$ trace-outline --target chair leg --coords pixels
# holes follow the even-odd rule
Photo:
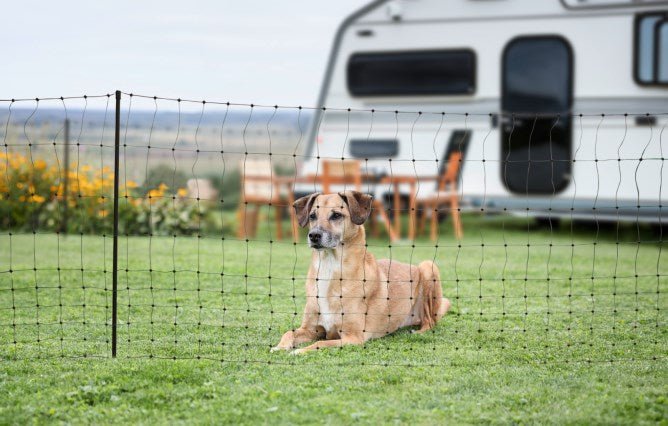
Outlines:
[[[238,225],[237,232],[237,237],[243,240],[246,236],[246,210],[247,206],[241,202],[237,211],[237,221]]]
[[[415,239],[415,233],[417,225],[416,223],[417,219],[416,204],[414,189],[411,193],[411,197],[409,203],[409,209],[410,207],[409,216],[409,222],[408,227],[409,225],[408,237],[411,241]]]
[[[374,207],[378,212],[384,225],[385,226],[391,241],[396,241],[397,237],[396,233],[390,221],[388,216],[382,203],[378,201],[374,202]]]
[[[372,215],[369,219],[369,223],[371,234],[376,239],[379,235],[377,220]]]
[[[457,194],[453,195],[451,200],[452,212],[453,223],[455,236],[459,241],[463,236],[463,232],[460,215],[458,199]]]
[[[402,226],[401,221],[401,213],[400,204],[401,204],[399,188],[399,185],[396,181],[393,186],[393,206],[394,228],[394,232],[398,235],[400,235]]]
[[[425,227],[427,214],[427,208],[426,204],[422,206],[422,210],[419,215],[420,217],[418,229],[418,235],[423,235]]]
[[[250,216],[250,220],[247,223],[247,232],[248,236],[253,237],[255,237],[257,233],[259,215],[260,211],[260,207],[259,205],[255,205],[253,210]]]
[[[282,222],[282,206],[277,206],[276,204],[272,204],[274,211],[275,220],[276,228],[276,239],[280,241],[283,237]]]
[[[294,197],[294,193],[291,188],[288,193],[288,205],[287,207],[290,215],[291,227],[293,242],[297,243],[299,239],[299,227],[294,209],[292,207],[295,201]]]
[[[436,241],[438,236],[438,204],[439,203],[435,202],[431,205],[432,208],[430,228],[430,237],[432,241]]]

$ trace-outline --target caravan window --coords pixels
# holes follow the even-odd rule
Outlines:
[[[656,36],[655,41],[657,44],[657,53],[655,69],[656,70],[655,77],[658,83],[668,83],[668,19],[664,19],[658,27],[656,31]]]
[[[450,95],[469,95],[475,91],[475,80],[476,64],[474,51],[468,50],[429,50],[423,51],[368,53],[358,53],[351,56],[348,63],[347,72],[347,82],[350,93],[355,96],[391,96]]]
[[[637,15],[635,22],[635,54],[634,76],[637,83],[644,85],[659,85],[668,84],[668,13],[664,12],[652,12],[643,14]]]

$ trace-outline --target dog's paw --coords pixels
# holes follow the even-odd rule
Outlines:
[[[291,355],[295,356],[305,354],[307,351],[303,348],[299,349],[296,349],[290,352],[290,356]]]
[[[290,348],[281,347],[277,346],[273,347],[270,350],[271,353],[281,351],[288,351]]]

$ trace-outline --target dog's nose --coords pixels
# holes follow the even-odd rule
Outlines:
[[[317,232],[309,232],[308,236],[310,241],[314,243],[316,243],[320,242],[322,235],[321,233]]]

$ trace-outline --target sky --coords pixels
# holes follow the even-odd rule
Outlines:
[[[116,89],[141,94],[249,103],[315,105],[335,31],[345,17],[370,1],[368,0],[203,0],[199,1],[151,0],[68,0],[58,1],[14,0],[3,5],[3,24],[0,28],[4,63],[0,88],[0,98],[22,98],[71,96],[109,93]]]

